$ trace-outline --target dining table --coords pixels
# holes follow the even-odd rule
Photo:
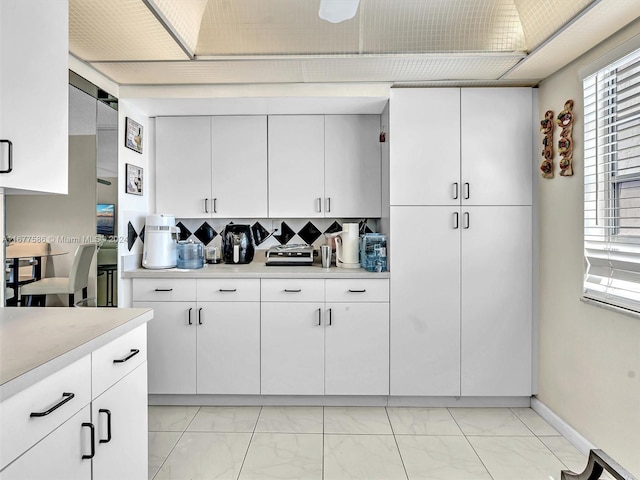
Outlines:
[[[37,281],[42,278],[42,261],[50,257],[65,255],[69,253],[68,251],[55,250],[47,252],[37,251],[30,252],[27,250],[20,252],[18,256],[7,253],[6,258],[6,265],[10,271],[9,280],[6,281],[6,286],[14,290],[14,296],[6,301],[6,306],[17,306],[19,301],[18,289],[20,285]],[[33,273],[33,279],[25,282],[20,283],[19,276],[20,260],[32,261]]]

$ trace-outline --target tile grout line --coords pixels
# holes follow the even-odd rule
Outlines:
[[[242,463],[238,472],[238,477],[237,475],[236,480],[239,480],[242,473],[242,470],[246,461],[250,447],[256,432],[255,431],[264,407],[260,405],[260,409],[254,425],[253,430],[251,433],[251,436],[247,445],[247,448],[244,455]]]
[[[398,442],[393,425],[390,419],[390,417],[388,411],[388,407],[384,407],[386,416],[387,416],[396,447],[398,451],[398,452],[407,480],[409,480],[409,476],[407,470]]]
[[[489,476],[493,480],[495,480],[489,469],[480,456],[473,445],[470,441],[467,435],[461,427],[455,417],[452,413],[450,408],[448,406],[446,409],[451,417],[462,433],[465,439],[482,465]]]

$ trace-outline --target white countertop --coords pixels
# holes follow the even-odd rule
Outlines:
[[[145,308],[80,308],[48,307],[42,308],[8,307],[0,309],[0,401],[13,395],[60,369],[70,364],[125,333],[153,319],[153,310]]]
[[[206,264],[202,269],[152,269],[138,268],[122,272],[123,278],[244,278],[380,278],[390,278],[389,272],[369,272],[361,268],[355,269],[338,268],[334,266],[330,268],[323,268],[319,263],[311,266],[267,266],[262,262],[253,262],[249,264]]]

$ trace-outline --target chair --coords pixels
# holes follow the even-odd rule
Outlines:
[[[48,254],[50,250],[50,244],[46,242],[39,243],[21,242],[7,245],[6,250],[6,255],[7,259],[6,264],[8,276],[5,280],[12,290],[17,290],[22,286],[37,280],[45,274],[44,268],[46,263],[42,258]],[[19,258],[17,273],[14,269],[14,263],[11,258]],[[15,299],[19,298],[19,291],[14,291]]]
[[[69,277],[55,277],[45,278],[23,286],[21,290],[21,305],[26,305],[28,299],[28,305],[32,305],[34,297],[37,297],[37,303],[43,307],[46,303],[46,295],[53,294],[69,294],[69,306],[73,306],[75,302],[75,293],[82,289],[82,299],[87,298],[88,294],[88,280],[90,267],[96,248],[96,244],[81,244],[76,250],[72,266],[70,270]]]

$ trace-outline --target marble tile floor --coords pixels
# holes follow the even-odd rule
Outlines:
[[[380,407],[241,407],[149,406],[149,479],[160,480],[248,479],[335,480],[364,479],[396,480],[559,480],[561,469],[582,472],[587,460],[564,438],[530,408],[418,408]]]

